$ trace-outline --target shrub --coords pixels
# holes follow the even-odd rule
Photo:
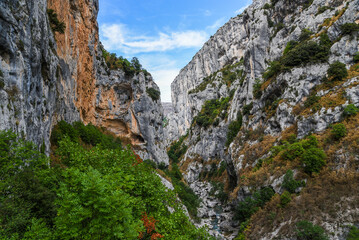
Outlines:
[[[284,177],[282,187],[291,193],[295,193],[296,189],[305,185],[304,181],[298,181],[294,179],[293,175],[294,175],[292,170],[287,170],[287,171]]]
[[[263,7],[263,9],[270,9],[272,6],[268,3],[266,3]]]
[[[291,200],[291,194],[287,191],[285,191],[280,197],[280,203],[282,207],[285,207]]]
[[[270,201],[270,200],[275,193],[273,189],[269,187],[265,187],[255,192],[252,197],[246,197],[241,203],[240,201],[235,211],[235,215],[234,218],[242,223],[249,219],[253,214],[259,210],[259,208],[264,206],[266,202]]]
[[[329,77],[334,81],[340,81],[347,77],[348,76],[348,72],[345,64],[338,61],[337,61],[333,63],[329,66],[328,72],[327,70],[328,77]]]
[[[51,29],[55,32],[59,32],[59,33],[63,34],[66,28],[65,23],[61,21],[58,20],[58,16],[56,12],[52,9],[47,9],[47,12],[49,19]]]
[[[314,226],[311,222],[305,221],[301,221],[296,224],[297,228],[296,233],[298,240],[326,240],[330,239],[325,235],[325,232],[323,228],[319,226],[315,225]]]
[[[219,114],[227,110],[229,106],[229,102],[230,98],[228,96],[227,98],[215,99],[213,99],[206,101],[202,107],[201,111],[193,120],[196,124],[202,127],[206,128],[213,124],[215,120],[218,116],[220,116],[224,119],[225,115],[223,116]]]
[[[288,67],[294,67],[303,64],[322,62],[327,60],[329,55],[329,48],[325,45],[319,44],[313,41],[306,41],[304,42],[299,44],[294,48],[286,53],[287,54],[283,56],[281,60],[282,64]]]
[[[227,137],[226,146],[229,146],[230,144],[237,135],[242,125],[242,116],[240,112],[239,111],[237,118],[237,120],[230,123],[228,127]]]
[[[332,128],[331,132],[332,136],[335,140],[339,140],[344,137],[347,133],[347,130],[344,124],[340,123],[339,124],[333,125]]]
[[[325,158],[326,160],[326,156],[323,150],[318,148],[309,148],[311,149],[307,149],[303,154],[301,158],[301,161],[304,165],[304,171],[310,174],[311,174],[314,172],[318,173],[326,163]]]
[[[5,83],[3,79],[0,79],[0,90],[4,88],[5,87]]]
[[[358,109],[354,104],[350,104],[346,106],[343,111],[343,115],[344,117],[348,117],[356,115],[359,111],[359,107]]]
[[[243,111],[242,109],[243,115],[243,116],[248,115],[249,115],[251,110],[252,110],[253,106],[253,102],[250,103],[250,104],[243,106]]]
[[[186,153],[188,147],[183,143],[187,135],[183,135],[185,136],[180,137],[180,139],[171,144],[170,148],[169,148],[168,152],[167,152],[170,159],[173,163],[177,163],[182,156],[182,155]]]
[[[343,35],[352,35],[354,33],[359,31],[359,25],[355,23],[346,23],[342,25],[341,24],[340,28],[342,32]]]
[[[255,99],[259,99],[262,95],[262,89],[261,91],[262,84],[261,84],[259,79],[256,79],[254,84],[253,87],[253,95]]]
[[[278,61],[274,61],[270,63],[268,68],[267,69],[263,74],[263,78],[267,80],[268,79],[279,74],[282,68],[281,63]]]
[[[311,30],[306,29],[302,29],[301,33],[299,37],[299,41],[301,42],[305,42],[304,41],[308,40],[313,33],[314,32],[309,31]]]
[[[285,49],[283,53],[283,55],[285,55],[291,50],[295,48],[298,44],[298,42],[293,40],[292,40],[288,42]]]
[[[320,99],[322,97],[320,97],[315,94],[311,94],[311,96],[310,94],[304,103],[304,106],[307,108],[312,106],[317,103]]]
[[[318,15],[324,12],[329,9],[332,9],[330,7],[326,6],[322,6],[318,8],[318,12],[315,14]]]
[[[358,52],[354,55],[353,60],[355,63],[359,63],[359,52]]]
[[[283,152],[281,156],[284,160],[289,160],[291,161],[301,156],[304,152],[305,151],[301,143],[297,142],[299,143],[294,143],[289,146],[288,149]]]
[[[152,88],[147,88],[146,91],[149,96],[150,96],[153,101],[158,101],[160,98],[160,91],[157,90],[151,87]]]
[[[348,236],[346,240],[358,240],[359,238],[359,229],[357,227],[353,226],[352,225],[348,234]]]

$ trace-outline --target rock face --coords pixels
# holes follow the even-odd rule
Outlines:
[[[22,0],[14,2],[5,0],[0,3],[0,62],[1,77],[0,94],[1,104],[0,119],[1,123],[0,129],[12,129],[39,145],[44,143],[49,151],[49,138],[52,127],[60,120],[70,122],[82,120],[85,124],[91,123],[105,128],[134,145],[135,150],[143,157],[152,159],[158,162],[168,163],[168,158],[163,145],[163,111],[160,101],[153,101],[146,92],[147,87],[159,90],[150,75],[146,76],[142,73],[137,74],[133,77],[126,76],[122,70],[109,70],[102,56],[102,47],[98,39],[98,26],[96,21],[99,4],[98,0],[56,1],[52,0],[28,1]],[[66,27],[64,33],[53,32],[50,26],[49,17],[47,13],[47,9],[53,9],[58,15],[59,20],[64,22]]]
[[[205,178],[201,180],[201,173],[210,171],[212,165],[219,167],[219,163],[226,162],[228,178],[223,181],[228,184],[229,192],[236,196],[234,201],[242,201],[259,187],[270,186],[279,194],[283,194],[283,176],[287,168],[279,166],[276,174],[259,170],[262,175],[257,183],[244,180],[248,176],[254,176],[256,170],[262,167],[262,160],[271,158],[270,147],[282,144],[281,140],[286,139],[293,133],[299,140],[311,133],[315,133],[328,156],[328,166],[335,172],[344,166],[344,171],[357,171],[357,167],[351,168],[349,162],[355,165],[356,157],[346,161],[344,156],[357,156],[356,151],[331,146],[327,139],[332,125],[344,121],[343,111],[350,103],[359,108],[358,95],[358,64],[352,59],[358,51],[358,33],[343,34],[342,25],[349,23],[359,23],[359,0],[350,1],[306,0],[294,1],[280,0],[276,1],[256,0],[242,14],[233,18],[217,31],[194,57],[190,63],[182,69],[171,85],[174,114],[168,117],[169,122],[165,129],[168,139],[175,141],[181,136],[186,136],[184,143],[188,148],[181,161],[180,166],[190,186],[199,185],[198,181],[210,181]],[[262,77],[273,61],[280,60],[283,67],[283,56],[290,51],[288,42],[296,40],[295,44],[316,43],[323,48],[326,35],[330,44],[327,56],[324,60],[303,62],[300,64],[286,63],[291,66],[266,78]],[[270,239],[280,236],[284,239],[292,239],[296,218],[289,221],[282,221],[271,227],[253,228],[247,235],[251,239]],[[326,219],[326,211],[321,211],[316,222],[322,225],[327,231],[336,233],[329,239],[342,239],[347,230],[337,225],[341,221],[356,224],[358,218],[345,217],[339,212],[337,218]],[[334,83],[327,74],[328,67],[337,60],[344,63],[349,75],[341,81]],[[210,124],[203,124],[203,115],[207,113],[205,107],[211,99],[221,100],[228,99],[228,106],[214,107],[219,112],[212,111]],[[233,141],[226,142],[235,122],[242,120],[241,130],[237,131]],[[357,132],[357,125],[345,122],[349,131]],[[339,148],[334,156],[330,149]],[[309,30],[309,37],[305,37],[306,29]],[[233,193],[230,187],[237,187]]]

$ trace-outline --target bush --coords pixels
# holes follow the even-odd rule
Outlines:
[[[353,60],[355,63],[359,63],[359,52],[358,52],[354,55]]]
[[[318,15],[324,12],[329,9],[332,9],[330,7],[326,6],[322,6],[318,8],[318,12],[315,14]]]
[[[61,21],[59,21],[57,16],[58,16],[56,12],[52,9],[47,9],[47,12],[49,19],[51,29],[55,32],[59,32],[59,33],[63,34],[66,28],[65,23]]]
[[[227,137],[226,146],[228,147],[233,140],[237,135],[241,128],[242,124],[242,116],[240,112],[239,113],[237,117],[237,120],[230,123],[228,127]]]
[[[282,187],[291,193],[295,193],[297,188],[304,186],[304,181],[298,181],[294,179],[293,175],[294,175],[292,170],[287,170],[287,171],[284,177]]]
[[[228,96],[227,98],[215,99],[213,99],[206,101],[202,107],[201,112],[193,119],[194,123],[202,127],[206,128],[213,124],[215,120],[218,116],[222,116],[223,115],[219,115],[224,111],[228,111],[227,110],[229,106],[229,102],[230,98]]]
[[[346,23],[342,25],[341,24],[340,28],[342,32],[343,35],[351,35],[359,31],[359,25],[355,23]]]
[[[313,33],[314,32],[309,31],[311,30],[306,29],[302,29],[301,33],[299,37],[299,41],[301,42],[305,42],[304,41],[308,40]]]
[[[323,228],[319,226],[315,225],[314,226],[311,222],[305,221],[301,221],[296,224],[297,228],[296,233],[298,240],[329,240],[329,239],[325,234],[325,232]]]
[[[326,160],[326,156],[323,150],[318,148],[309,148],[311,149],[307,149],[303,154],[301,158],[301,161],[304,165],[304,171],[310,174],[311,174],[314,172],[318,173],[326,163],[325,158]]]
[[[288,42],[285,49],[283,53],[283,55],[285,55],[291,50],[295,48],[298,44],[298,42],[293,40],[292,40]]]
[[[147,94],[151,97],[153,101],[158,101],[160,98],[160,91],[157,90],[153,88],[147,88],[146,90]]]
[[[344,124],[340,123],[339,124],[333,125],[332,128],[331,132],[332,136],[335,140],[339,140],[344,137],[347,133],[347,130]]]
[[[243,202],[239,202],[238,206],[236,207],[235,214],[234,218],[242,223],[249,219],[253,214],[259,210],[259,208],[264,206],[266,202],[270,201],[272,197],[275,193],[273,189],[269,187],[265,187],[255,192],[252,197],[246,197]]]
[[[0,90],[4,88],[5,87],[5,83],[3,79],[0,79]]]
[[[287,191],[285,191],[280,197],[280,203],[282,207],[285,207],[291,200],[291,194]]]
[[[255,99],[259,99],[262,95],[262,89],[261,91],[262,84],[261,84],[259,79],[256,79],[254,84],[253,87],[253,95]]]
[[[243,116],[248,115],[249,115],[251,110],[252,110],[253,106],[253,102],[250,103],[250,104],[243,106],[243,111],[242,109]]]
[[[344,117],[348,117],[356,115],[359,111],[359,107],[358,109],[354,104],[350,104],[346,106],[343,111],[343,115]]]
[[[272,6],[268,3],[266,3],[263,7],[263,9],[270,9]]]
[[[334,81],[340,81],[347,77],[348,76],[348,72],[345,64],[338,61],[337,61],[333,63],[329,66],[328,72],[327,70],[328,77],[332,79]]]
[[[358,240],[359,238],[359,229],[356,227],[355,226],[351,226],[348,236],[346,240]]]
[[[282,153],[281,157],[285,160],[289,160],[291,161],[301,156],[304,152],[305,151],[301,143],[293,143]]]
[[[267,80],[268,79],[279,74],[282,68],[281,63],[278,61],[274,61],[270,63],[268,68],[267,69],[263,74],[263,78]]]

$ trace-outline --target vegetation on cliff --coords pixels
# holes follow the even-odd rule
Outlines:
[[[160,179],[148,165],[128,147],[122,148],[117,139],[106,135],[92,125],[84,126],[81,122],[71,125],[61,121],[53,130],[53,136],[54,150],[51,159],[42,154],[32,143],[25,141],[10,131],[0,132],[0,176],[1,180],[0,189],[0,239],[150,239],[177,239],[177,236],[182,236],[186,239],[208,239],[205,229],[196,229],[185,214],[181,206],[176,199],[175,193],[164,186]]]

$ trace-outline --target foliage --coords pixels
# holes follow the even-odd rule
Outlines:
[[[173,163],[178,163],[181,156],[186,152],[188,147],[183,143],[183,142],[188,135],[185,135],[181,137],[180,136],[179,140],[172,143],[167,153],[170,159]]]
[[[278,61],[274,61],[270,63],[268,68],[267,69],[263,74],[263,78],[267,80],[268,79],[274,76],[275,76],[281,71],[282,67],[280,62]]]
[[[252,197],[247,197],[237,205],[234,218],[240,221],[240,222],[244,222],[249,219],[252,215],[265,205],[265,203],[269,201],[275,193],[273,189],[269,187],[264,187],[254,193]]]
[[[212,188],[209,194],[212,196],[214,196],[221,201],[222,204],[226,203],[228,200],[228,195],[224,190],[224,184],[221,182],[215,182],[213,181],[211,182]]]
[[[259,79],[256,79],[254,84],[253,87],[253,95],[255,99],[259,99],[262,95],[262,89],[261,91],[262,84]]]
[[[27,142],[19,138],[12,131],[0,131],[0,236],[2,235],[4,239],[9,239],[16,233],[21,239],[33,222],[33,218],[40,219],[49,226],[53,224],[53,219],[56,215],[54,201],[56,194],[52,191],[52,187],[47,180],[51,179],[50,171],[47,166],[47,160],[46,156],[38,152],[34,144]]]
[[[297,226],[296,235],[298,239],[299,240],[328,240],[329,238],[327,237],[323,228],[319,226],[315,225],[313,225],[313,223],[306,221],[300,221],[296,224]]]
[[[305,182],[303,181],[298,181],[294,179],[294,175],[292,170],[287,170],[287,171],[284,177],[282,187],[288,191],[290,193],[295,193],[296,189],[305,185]]]
[[[53,145],[58,146],[59,141],[61,141],[64,137],[68,136],[73,142],[88,144],[94,146],[101,145],[106,148],[111,149],[121,149],[121,142],[119,138],[116,138],[110,135],[106,135],[102,133],[100,129],[91,124],[91,123],[86,126],[81,122],[74,122],[72,125],[64,121],[61,121],[53,128],[50,141]]]
[[[337,61],[333,63],[329,66],[328,72],[327,70],[328,77],[332,79],[334,81],[340,81],[347,77],[348,76],[348,72],[345,64],[338,61]]]
[[[343,111],[343,115],[344,117],[348,117],[356,115],[359,111],[359,107],[358,109],[354,104],[350,104],[346,106]]]
[[[332,10],[332,8],[327,6],[322,6],[318,8],[318,12],[315,14],[318,15],[324,12],[329,9]]]
[[[223,111],[227,111],[229,104],[230,97],[226,97],[228,98],[214,99],[206,101],[202,107],[201,111],[193,120],[198,126],[206,128],[213,124],[215,120]]]
[[[196,229],[185,214],[176,199],[175,193],[164,186],[159,178],[148,165],[143,163],[139,157],[133,154],[132,149],[106,148],[99,144],[94,147],[90,145],[81,146],[83,140],[75,135],[72,139],[66,134],[58,139],[56,152],[50,169],[48,164],[49,159],[37,151],[35,146],[18,138],[12,132],[0,132],[0,239],[133,239],[137,239],[142,232],[148,231],[155,218],[155,226],[150,233],[151,237],[170,239],[176,239],[176,236],[181,236],[185,239],[209,239],[208,234],[202,229]],[[170,213],[168,206],[172,209]]]
[[[237,120],[230,123],[228,127],[227,138],[226,142],[226,146],[229,146],[230,144],[237,135],[242,125],[242,116],[240,112],[240,110],[238,113]]]
[[[263,9],[270,9],[272,7],[271,4],[267,3],[263,6]]]
[[[336,124],[332,126],[332,128],[331,132],[332,136],[335,140],[339,140],[344,137],[347,133],[347,130],[344,124],[342,123],[338,123],[340,124]]]
[[[301,162],[306,173],[311,174],[314,172],[319,172],[326,163],[326,156],[323,150],[318,147],[318,141],[315,136],[311,135],[304,139],[298,142],[290,143],[286,142],[282,145],[273,147],[272,150],[272,155],[275,156],[281,153],[281,157],[285,160],[293,160],[299,158]]]
[[[291,194],[287,191],[285,191],[280,197],[280,203],[282,207],[285,207],[291,200]]]
[[[284,50],[283,55],[285,55],[291,50],[295,48],[298,44],[298,42],[293,40],[292,40],[288,42],[285,49]]]
[[[354,55],[353,60],[355,63],[359,63],[359,52],[358,52]]]
[[[359,31],[359,24],[353,23],[346,23],[342,25],[341,24],[340,28],[342,32],[343,35],[351,35]]]
[[[147,88],[146,90],[147,94],[151,97],[153,101],[158,101],[160,98],[160,91],[157,90],[151,87],[152,88]]]
[[[250,103],[250,104],[243,106],[243,108],[242,112],[244,116],[250,114],[251,109],[252,111],[253,106],[253,102]]]
[[[306,41],[306,40],[310,39],[310,36],[314,33],[307,29],[302,29],[301,33],[299,37],[299,41],[302,42]]]
[[[66,28],[65,23],[61,21],[59,21],[57,13],[52,9],[47,9],[47,12],[50,24],[51,29],[55,32],[59,32],[59,33],[63,34]]]
[[[322,149],[316,148],[308,148],[303,154],[301,158],[301,160],[304,165],[304,171],[310,174],[314,172],[318,173],[326,163],[325,159],[326,157],[326,155]]]
[[[108,67],[112,70],[122,69],[127,77],[132,77],[137,73],[143,72],[145,75],[149,74],[142,66],[139,61],[138,58],[134,57],[132,58],[131,62],[121,56],[117,57],[115,53],[110,53],[107,51],[102,47],[101,46],[102,55]]]
[[[356,227],[355,226],[351,226],[351,227],[346,240],[358,240],[359,238],[359,229]]]
[[[315,94],[311,94],[311,96],[310,94],[304,103],[304,106],[307,108],[312,106],[317,103],[320,99],[320,96],[318,96]]]

